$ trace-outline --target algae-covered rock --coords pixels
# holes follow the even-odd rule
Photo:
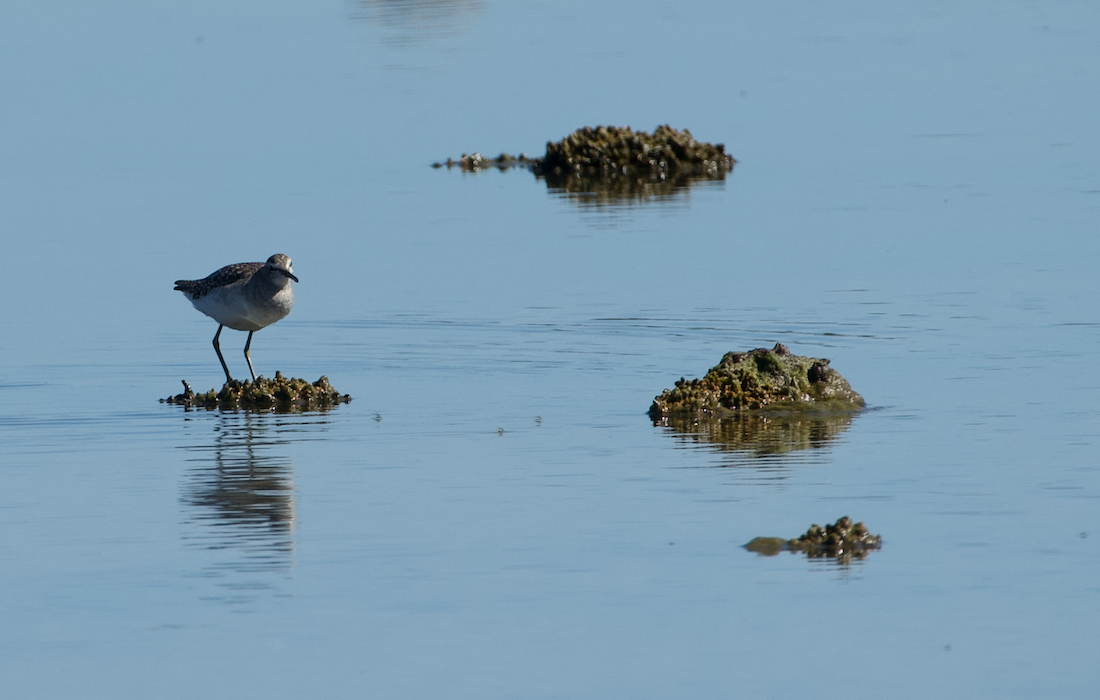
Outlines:
[[[847,563],[853,558],[864,559],[870,551],[881,548],[881,536],[870,533],[862,522],[853,523],[847,515],[837,520],[835,524],[822,526],[814,524],[802,535],[796,539],[786,540],[774,537],[757,537],[743,546],[747,549],[765,556],[773,556],[783,551],[801,552],[812,558],[835,558],[840,563]]]
[[[862,522],[853,523],[849,517],[845,516],[837,520],[835,524],[828,524],[824,527],[814,524],[800,537],[789,542],[790,551],[800,551],[812,558],[823,557],[849,557],[863,558],[869,550],[881,548],[881,537],[870,533]]]
[[[190,408],[223,409],[240,409],[252,411],[272,411],[280,413],[326,410],[351,401],[350,395],[342,395],[331,386],[327,377],[323,376],[315,382],[311,383],[304,379],[283,377],[279,371],[272,380],[260,376],[255,382],[234,380],[226,383],[220,391],[211,390],[197,395],[184,380],[185,391],[181,394],[161,400],[162,403],[179,404]]]
[[[725,152],[724,145],[698,142],[687,129],[679,130],[666,125],[656,127],[652,134],[642,131],[635,132],[629,127],[602,126],[580,128],[558,142],[547,142],[545,156],[535,159],[533,166],[536,173],[546,177],[571,173],[613,176],[687,172],[718,178],[732,170],[735,160]]]
[[[829,367],[830,360],[793,355],[784,345],[778,343],[770,350],[762,348],[744,352],[730,352],[701,379],[687,380],[682,378],[655,398],[649,412],[655,421],[665,417],[686,414],[722,418],[747,410],[786,411],[811,409],[820,412],[852,412],[866,405],[863,399],[836,370]]]
[[[474,153],[432,164],[436,168],[459,168],[464,172],[478,172],[489,169],[506,170],[523,166],[545,182],[550,189],[582,204],[611,204],[667,197],[684,190],[701,181],[722,181],[737,161],[725,151],[724,145],[697,141],[687,129],[680,130],[664,125],[656,128],[652,134],[627,127],[610,126],[582,127],[557,142],[548,142],[544,156],[531,159],[524,154],[516,156],[503,153],[493,158]]]

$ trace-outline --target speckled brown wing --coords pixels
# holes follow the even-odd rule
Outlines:
[[[259,270],[264,267],[264,263],[257,262],[233,264],[223,267],[201,280],[176,280],[174,289],[183,292],[193,299],[200,299],[214,289],[232,284],[249,278]]]

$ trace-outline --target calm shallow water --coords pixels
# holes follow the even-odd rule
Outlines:
[[[1091,697],[1097,684],[1100,545],[1096,280],[1098,11],[1087,4],[798,5],[425,2],[86,7],[77,4],[7,10],[0,26],[0,83],[13,105],[0,112],[0,214],[8,256],[0,315],[0,617],[0,676],[18,697],[974,697]],[[644,414],[653,396],[682,376],[700,376],[726,352],[778,343],[833,362],[872,407],[806,450],[735,449],[653,425]],[[427,166],[465,151],[540,153],[545,141],[595,123],[687,126],[699,139],[724,142],[740,162],[726,182],[638,205],[590,206],[520,172],[464,175]],[[218,383],[212,322],[191,309],[170,283],[279,251],[292,255],[300,282],[295,313],[255,336],[251,354],[260,373],[329,378],[356,400],[329,413],[287,416],[189,411],[158,403],[187,379],[199,390]],[[848,566],[790,555],[763,559],[740,549],[752,536],[792,536],[847,513],[883,535],[884,548]],[[231,369],[242,374],[244,333],[221,337]]]

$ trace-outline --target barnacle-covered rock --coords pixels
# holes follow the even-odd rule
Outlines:
[[[861,521],[854,523],[847,515],[839,519],[833,524],[828,524],[823,527],[816,524],[811,525],[807,532],[795,539],[788,540],[772,537],[757,537],[743,546],[749,550],[765,556],[773,556],[782,551],[801,552],[812,558],[834,558],[841,564],[850,562],[852,558],[864,559],[870,551],[881,548],[882,537],[870,533]]]
[[[792,551],[801,551],[812,557],[849,557],[863,558],[869,550],[881,548],[881,537],[870,533],[862,522],[853,523],[847,515],[837,520],[835,524],[828,524],[823,527],[814,523],[801,537],[788,542]]]
[[[331,409],[337,405],[351,401],[350,395],[342,395],[331,386],[327,377],[323,376],[315,382],[311,383],[304,379],[283,377],[279,371],[272,380],[260,376],[255,382],[234,380],[226,383],[220,391],[211,390],[197,395],[184,380],[184,392],[160,401],[166,403],[183,405],[189,408],[224,409],[239,409],[253,411],[271,411],[279,413],[299,412]]]
[[[664,125],[656,128],[652,134],[627,127],[608,126],[582,127],[557,142],[548,142],[544,156],[536,158],[504,154],[491,158],[475,153],[431,164],[435,168],[458,168],[465,172],[477,172],[494,168],[502,171],[517,167],[524,167],[546,182],[548,187],[583,205],[642,201],[674,195],[700,181],[723,181],[736,162],[721,143],[713,144],[697,141],[687,129],[680,130]]]
[[[691,173],[699,176],[721,178],[734,167],[735,159],[726,153],[724,145],[698,142],[687,129],[679,130],[666,125],[656,127],[653,134],[641,131],[635,132],[629,127],[602,126],[580,128],[558,142],[547,142],[545,155],[534,160],[533,170],[544,177],[563,176],[569,173],[610,176]]]
[[[761,348],[745,352],[730,352],[701,379],[686,380],[682,378],[655,398],[649,412],[655,422],[671,416],[684,415],[724,418],[748,410],[807,410],[836,413],[857,411],[865,405],[864,400],[837,371],[829,367],[830,360],[793,355],[785,345],[777,343],[771,350]]]

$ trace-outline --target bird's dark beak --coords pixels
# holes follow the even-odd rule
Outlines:
[[[284,275],[296,282],[299,282],[298,278],[292,273],[286,270],[278,269]]]

